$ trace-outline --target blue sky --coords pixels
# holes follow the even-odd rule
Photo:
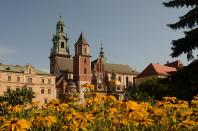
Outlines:
[[[74,54],[74,45],[78,38],[81,32],[83,32],[85,37],[89,43],[92,57],[94,60],[98,55],[101,42],[103,45],[108,62],[112,63],[127,64],[136,70],[141,71],[151,62],[164,64],[167,61],[171,61],[179,59],[185,64],[187,63],[185,54],[175,59],[173,59],[169,56],[171,52],[171,42],[173,39],[177,39],[183,36],[182,30],[180,31],[174,31],[168,28],[165,24],[177,22],[179,16],[183,15],[186,10],[184,9],[179,9],[165,8],[162,4],[163,1],[159,0],[5,0],[0,2],[0,62],[8,64],[21,64],[19,65],[31,64],[39,69],[49,70],[49,61],[48,57],[50,53],[50,49],[52,46],[52,38],[55,31],[55,27],[61,13],[66,26],[66,32],[68,33],[69,39],[70,52]]]

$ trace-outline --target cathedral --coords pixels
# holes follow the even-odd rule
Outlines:
[[[65,25],[61,16],[56,25],[56,32],[52,39],[53,45],[51,49],[50,56],[49,55],[50,63],[50,74],[54,74],[56,77],[56,81],[57,97],[60,98],[63,96],[77,92],[80,92],[82,84],[90,83],[94,85],[94,89],[91,91],[101,93],[108,95],[108,94],[116,96],[117,99],[122,99],[129,89],[133,87],[135,83],[135,78],[138,74],[138,72],[132,69],[129,65],[117,64],[108,63],[104,53],[102,45],[97,59],[92,60],[92,57],[90,53],[90,49],[89,44],[85,38],[82,32],[81,32],[79,37],[77,41],[74,45],[75,52],[73,56],[70,53],[68,41],[69,39],[66,32],[64,31]]]

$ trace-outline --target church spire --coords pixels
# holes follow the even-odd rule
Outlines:
[[[107,59],[105,57],[102,45],[102,42],[101,45],[99,56],[103,61],[104,62],[106,62]]]
[[[56,55],[60,56],[69,57],[69,58],[71,57],[70,54],[68,42],[68,38],[66,33],[64,31],[65,25],[62,17],[61,15],[56,25],[56,33],[53,37],[53,46],[51,50],[51,55]]]
[[[56,25],[56,33],[64,33],[64,25],[65,27],[64,22],[63,20],[61,15]]]

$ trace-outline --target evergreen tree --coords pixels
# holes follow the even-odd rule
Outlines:
[[[187,54],[187,59],[189,60],[194,59],[193,53],[193,49],[194,50],[198,48],[198,27],[197,29],[198,23],[198,0],[170,0],[169,2],[165,2],[163,3],[165,7],[169,7],[174,8],[184,7],[191,8],[186,14],[180,17],[179,16],[179,21],[173,24],[168,24],[168,25],[171,29],[175,30],[183,28],[189,29],[188,31],[184,31],[185,37],[175,40],[172,41],[172,51],[173,51],[171,55],[173,57],[177,57],[182,54],[182,53]]]

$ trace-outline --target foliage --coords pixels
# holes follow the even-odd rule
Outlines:
[[[151,99],[149,98],[156,99],[160,99],[165,96],[170,95],[169,90],[169,85],[167,80],[166,79],[156,78],[152,78],[154,79],[149,79],[142,82],[140,84],[138,88],[139,89],[138,92],[140,96],[141,94],[142,99]]]
[[[54,100],[42,106],[38,107],[36,103],[29,103],[22,105],[17,105],[13,106],[6,103],[0,103],[0,108],[3,108],[5,113],[0,116],[0,130],[16,131],[27,130],[39,131],[54,130],[97,130],[101,131],[108,130],[157,130],[155,131],[162,130],[196,130],[198,127],[198,96],[194,97],[190,104],[185,101],[179,100],[175,97],[164,97],[162,101],[156,101],[152,104],[147,102],[123,101],[118,101],[112,96],[105,96],[98,94],[92,94],[92,97],[86,99],[84,104],[70,103],[71,104],[62,103],[58,100]]]
[[[194,58],[193,53],[192,51],[197,48],[198,48],[198,27],[197,29],[198,21],[198,1],[196,0],[169,0],[169,2],[165,2],[163,3],[165,7],[170,7],[175,8],[184,7],[191,8],[186,14],[180,17],[179,16],[179,21],[173,24],[168,24],[168,25],[171,29],[178,30],[176,29],[187,28],[191,30],[187,31],[184,32],[185,36],[184,38],[181,38],[177,40],[173,40],[172,42],[173,48],[172,46],[172,51],[173,51],[171,55],[173,57],[177,57],[183,53],[187,54],[188,61],[189,60]]]
[[[198,82],[198,73],[197,75],[198,69],[198,60],[195,60],[190,64],[182,69],[177,71],[176,73],[171,76],[170,77],[170,87],[172,95],[176,96],[180,99],[188,100],[192,99],[194,95],[198,94],[198,86],[197,88]]]
[[[35,94],[32,90],[32,89],[24,87],[22,88],[17,88],[16,90],[8,89],[7,92],[4,92],[3,96],[0,97],[0,102],[7,102],[12,105],[16,105],[20,104],[21,105],[27,102],[31,102],[34,97],[35,99]]]

